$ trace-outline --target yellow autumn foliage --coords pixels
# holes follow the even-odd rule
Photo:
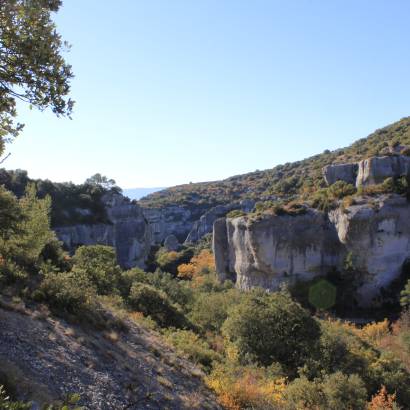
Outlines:
[[[284,401],[283,394],[286,388],[286,379],[282,377],[273,378],[269,376],[263,368],[249,367],[228,367],[221,365],[216,365],[210,375],[206,380],[209,387],[215,391],[222,406],[229,410],[240,410],[246,408],[251,408],[257,410],[271,410],[283,408]]]
[[[209,273],[215,269],[215,266],[213,254],[208,250],[204,249],[197,255],[191,258],[190,262],[186,264],[182,264],[178,266],[178,277],[182,279],[193,279],[197,276]]]

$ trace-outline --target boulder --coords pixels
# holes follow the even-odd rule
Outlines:
[[[360,161],[358,165],[358,173],[356,183],[356,187],[365,186],[382,183],[387,178],[391,177],[396,178],[402,176],[410,177],[410,157],[401,155],[393,155],[389,156],[373,157]]]
[[[165,247],[167,251],[178,251],[180,247],[180,244],[177,237],[175,235],[171,234],[166,237],[164,241],[164,247]]]
[[[323,171],[323,176],[327,185],[331,185],[340,180],[350,184],[355,185],[358,169],[358,163],[349,163],[347,164],[340,164],[328,165],[323,168],[322,173]]]

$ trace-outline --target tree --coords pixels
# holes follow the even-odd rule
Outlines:
[[[99,173],[97,173],[92,176],[91,177],[86,179],[85,183],[86,185],[99,186],[107,190],[115,190],[119,192],[122,190],[117,186],[116,185],[116,181],[113,179],[109,179],[105,176],[104,176]]]
[[[409,307],[410,305],[410,280],[408,280],[405,287],[401,292],[401,295],[400,302],[403,307]]]
[[[79,274],[85,274],[93,285],[95,286],[98,294],[109,294],[114,292],[118,285],[119,279],[120,281],[121,270],[117,263],[115,249],[109,246],[99,245],[92,245],[90,246],[82,246],[77,249],[73,258],[74,263],[73,268],[73,272],[77,272]]]
[[[278,292],[271,294],[260,291],[254,291],[231,310],[227,320],[223,326],[223,333],[237,346],[240,358],[244,361],[250,360],[255,361],[264,366],[268,366],[274,362],[279,362],[291,371],[295,371],[312,353],[317,345],[320,332],[317,322],[298,303],[294,302],[286,292]]]
[[[62,52],[69,49],[69,45],[61,39],[51,18],[51,13],[57,12],[62,4],[61,0],[9,0],[0,2],[0,156],[4,151],[5,143],[17,136],[24,126],[15,122],[16,112],[16,101],[21,100],[41,110],[49,108],[58,116],[70,116],[73,106],[73,102],[68,96],[70,89],[70,81],[73,76],[71,66],[67,64],[62,56]]]

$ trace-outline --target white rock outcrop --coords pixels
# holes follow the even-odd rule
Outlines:
[[[218,219],[214,225],[214,237],[213,244],[217,271],[221,280],[236,277],[236,286],[246,290],[257,286],[276,291],[283,282],[294,283],[299,280],[308,280],[336,269],[342,272],[347,256],[351,257],[356,272],[355,285],[357,289],[357,302],[363,306],[370,306],[377,303],[381,290],[389,286],[400,274],[404,263],[410,256],[410,205],[405,198],[394,195],[380,197],[376,203],[363,201],[344,210],[340,208],[327,214],[310,209],[303,215],[294,216],[288,215],[275,216],[267,215],[255,220],[248,217]]]

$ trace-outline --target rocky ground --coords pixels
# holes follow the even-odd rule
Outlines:
[[[74,326],[36,310],[32,310],[2,302],[0,306],[0,377],[7,375],[8,381],[15,386],[18,394],[39,404],[52,400],[60,399],[68,394],[79,393],[81,397],[79,404],[88,409],[214,409],[220,408],[211,392],[204,385],[201,371],[191,363],[180,357],[153,332],[133,323],[127,323],[128,332],[109,332],[97,331],[78,326]]]

